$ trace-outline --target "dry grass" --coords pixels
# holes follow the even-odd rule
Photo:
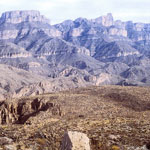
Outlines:
[[[51,111],[41,111],[35,116],[30,116],[27,121],[31,124],[13,125],[6,125],[0,127],[0,136],[6,136],[12,138],[16,144],[20,145],[20,147],[24,147],[24,149],[30,148],[35,149],[43,149],[55,150],[59,149],[64,132],[68,130],[75,130],[87,133],[91,140],[91,146],[93,150],[119,150],[134,149],[142,146],[149,142],[150,136],[150,91],[150,87],[131,87],[109,86],[104,86],[102,87],[95,87],[75,89],[73,90],[50,94],[40,95],[36,97],[28,98],[24,99],[24,101],[30,100],[34,100],[36,98],[50,102],[60,106],[61,111],[61,115],[55,114],[50,114]],[[111,138],[111,134],[114,138]]]

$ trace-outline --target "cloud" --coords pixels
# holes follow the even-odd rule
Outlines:
[[[148,0],[96,0],[0,0],[0,13],[11,10],[37,10],[41,11],[41,13],[47,17],[54,23],[62,22],[63,20],[70,19],[74,19],[79,17],[94,18],[95,18],[110,12],[114,14],[116,20],[117,19],[128,20],[139,21],[150,22],[150,11],[149,7],[150,5],[150,1]]]

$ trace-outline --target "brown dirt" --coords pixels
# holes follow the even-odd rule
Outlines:
[[[79,131],[87,134],[91,141],[91,148],[94,150],[108,150],[119,149],[123,150],[130,149],[135,149],[144,145],[149,144],[150,134],[150,87],[131,87],[109,86],[104,86],[102,87],[94,87],[74,89],[73,90],[56,93],[46,94],[33,97],[24,98],[16,100],[8,100],[7,103],[11,102],[17,104],[21,102],[28,103],[30,108],[30,115],[24,120],[22,124],[16,124],[16,121],[12,124],[4,124],[0,126],[0,136],[5,136],[13,139],[15,144],[18,149],[51,150],[58,150],[60,147],[63,135],[68,130],[74,131]],[[47,104],[44,108],[42,106],[39,101],[43,104]],[[26,115],[29,113],[25,113]],[[0,108],[1,111],[1,105]]]

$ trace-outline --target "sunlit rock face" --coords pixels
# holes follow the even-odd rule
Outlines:
[[[145,41],[143,40],[148,41],[150,40],[150,24],[138,23],[133,23],[132,21],[128,21],[127,23],[126,21],[126,29],[128,33],[128,37],[134,41]]]
[[[109,35],[114,35],[127,37],[127,31],[124,29],[114,28],[110,28],[109,31]]]
[[[105,16],[102,16],[98,18],[97,17],[94,21],[93,19],[93,22],[96,22],[103,25],[104,26],[108,27],[114,24],[113,17],[111,13],[109,13]]]
[[[32,32],[33,35],[35,32],[42,31],[49,36],[56,37],[61,37],[61,32],[54,28],[49,24],[50,22],[47,18],[42,15],[41,15],[39,11],[31,10],[27,11],[11,11],[3,13],[0,19],[0,39],[6,40],[15,39],[19,36],[19,38],[23,38],[30,32]]]
[[[135,30],[138,31],[142,31],[144,28],[144,23],[136,23],[134,27]]]
[[[83,31],[84,30],[80,28],[76,28],[72,30],[71,35],[72,36],[74,37],[81,36],[81,35]]]
[[[44,17],[45,16],[40,15],[40,12],[39,11],[31,10],[29,11],[11,11],[3,13],[0,20],[1,23],[8,23],[17,24],[23,22],[38,22],[49,23],[49,20]]]
[[[69,131],[66,133],[65,134],[63,139],[62,142],[61,150],[68,150],[66,149],[71,150],[91,150],[90,146],[89,142],[90,144],[90,141],[86,134],[80,132],[74,131]]]

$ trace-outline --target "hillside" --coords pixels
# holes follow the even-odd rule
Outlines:
[[[0,140],[4,137],[11,138],[5,141],[12,141],[8,144],[7,142],[0,147],[11,147],[24,150],[59,150],[63,142],[63,137],[66,131],[76,131],[86,133],[90,141],[90,149],[93,150],[149,150],[150,128],[149,124],[150,118],[149,119],[150,111],[150,87],[132,87],[110,86],[102,86],[98,87],[80,88],[62,92],[46,94],[32,97],[27,97],[19,99],[10,99],[0,103],[0,112],[1,116],[0,121],[1,125],[0,130]]]

